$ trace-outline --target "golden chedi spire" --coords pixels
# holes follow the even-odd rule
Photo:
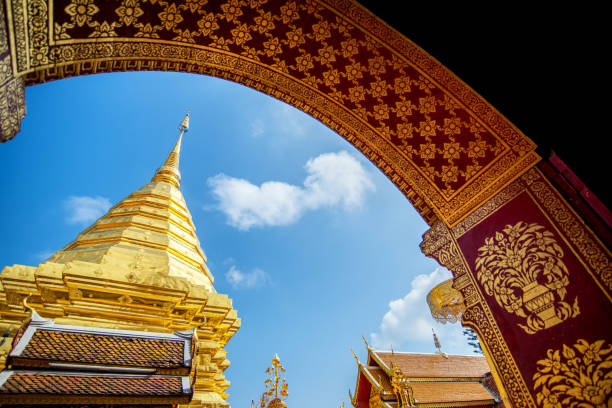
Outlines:
[[[154,182],[165,182],[173,185],[177,188],[180,188],[180,173],[179,168],[180,152],[183,134],[189,130],[189,121],[190,113],[188,112],[181,123],[178,128],[180,133],[177,143],[162,166],[157,171],[151,181]]]
[[[205,286],[208,290],[213,291],[213,277],[206,265],[206,259],[195,232],[195,227],[181,191],[179,166],[180,152],[183,134],[189,129],[189,112],[179,126],[180,135],[176,144],[161,167],[157,170],[150,182],[117,204],[91,226],[84,231],[71,243],[51,257],[47,262],[64,263],[76,260],[98,263],[111,262],[125,267],[134,279],[158,279],[168,276],[184,277],[192,283]]]
[[[229,385],[223,374],[229,365],[224,347],[241,325],[230,299],[225,294],[218,294],[213,286],[213,277],[206,264],[207,260],[196,234],[196,229],[180,188],[179,158],[183,134],[189,129],[189,113],[179,127],[179,138],[166,160],[148,183],[116,204],[104,215],[78,235],[74,240],[37,267],[20,265],[6,266],[0,276],[0,328],[8,333],[5,343],[9,344],[29,314],[21,300],[31,294],[27,302],[37,310],[43,318],[51,318],[58,324],[168,333],[195,330],[198,350],[193,361],[197,373],[193,387],[194,393],[190,406],[210,408],[229,408],[225,391]],[[0,344],[0,369],[5,361]]]

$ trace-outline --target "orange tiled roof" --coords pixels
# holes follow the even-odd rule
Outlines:
[[[12,373],[0,387],[0,395],[13,394],[58,394],[70,396],[75,395],[102,395],[125,396],[184,396],[181,377],[163,376],[94,375],[32,372],[21,372],[17,371]]]
[[[485,389],[481,383],[475,382],[411,382],[410,385],[413,391],[414,398],[416,402],[421,404],[430,403],[464,402],[487,401],[488,404],[494,403],[494,397]]]
[[[61,362],[81,363],[161,368],[184,367],[184,342],[179,340],[132,337],[114,335],[38,329],[18,357]]]
[[[403,375],[409,378],[472,378],[481,377],[485,374],[491,371],[485,358],[486,357],[450,355],[446,358],[440,355],[436,354],[405,353],[377,351],[372,350],[372,354],[376,354],[390,369],[392,360],[396,364],[401,371]]]

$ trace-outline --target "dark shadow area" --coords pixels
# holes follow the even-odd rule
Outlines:
[[[611,203],[608,185],[606,164],[610,159],[606,141],[606,126],[608,77],[603,60],[607,49],[603,9],[593,8],[558,8],[550,9],[513,3],[504,8],[499,5],[480,7],[465,4],[429,2],[420,3],[400,3],[365,0],[361,4],[437,59],[494,106],[524,133],[538,144],[540,156],[546,157],[553,149],[602,201],[610,208]]]

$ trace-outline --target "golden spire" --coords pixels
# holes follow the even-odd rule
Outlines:
[[[189,121],[190,113],[188,112],[181,123],[178,128],[180,133],[177,143],[162,166],[157,171],[151,181],[154,182],[165,182],[173,185],[177,188],[180,188],[180,182],[181,178],[179,168],[180,151],[183,134],[189,130]]]
[[[185,278],[192,284],[205,286],[209,291],[214,292],[213,277],[206,264],[206,258],[198,240],[192,218],[180,189],[179,156],[183,134],[189,129],[189,112],[178,127],[180,134],[176,144],[164,163],[158,170],[150,182],[115,205],[108,212],[80,234],[75,240],[50,258],[47,262],[64,264],[74,261],[80,261],[109,266],[113,263],[113,269],[119,275],[116,279],[127,279],[131,282],[159,282],[163,276],[173,276]]]
[[[265,381],[265,386],[267,390],[264,394],[270,397],[279,398],[279,395],[283,397],[288,396],[288,386],[285,379],[279,376],[281,373],[286,371],[280,362],[279,356],[275,353],[275,355],[272,360],[272,366],[266,369],[266,373],[270,375],[271,378]]]

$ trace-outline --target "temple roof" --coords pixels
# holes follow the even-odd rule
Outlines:
[[[156,376],[105,374],[96,373],[89,374],[77,372],[48,372],[17,370],[5,370],[0,373],[0,394],[3,402],[8,402],[7,397],[13,395],[23,399],[26,395],[33,397],[44,395],[51,395],[61,398],[69,398],[74,395],[84,397],[91,396],[134,397],[161,397],[165,398],[188,397],[191,392],[189,377],[171,376]]]
[[[351,396],[351,401],[354,407],[371,407],[373,399],[379,401],[382,406],[392,408],[398,406],[398,398],[405,398],[410,401],[411,406],[445,406],[449,407],[460,406],[488,406],[496,404],[499,400],[498,396],[486,386],[485,381],[491,370],[483,356],[472,356],[395,352],[373,350],[368,345],[368,365],[362,364],[355,354],[359,371],[355,392],[355,396]]]
[[[9,355],[13,366],[27,367],[31,366],[46,367],[64,367],[71,364],[77,364],[84,369],[99,370],[106,366],[104,370],[111,371],[120,367],[149,368],[151,373],[163,369],[178,369],[183,374],[188,374],[192,361],[192,332],[175,334],[163,333],[137,332],[123,330],[94,328],[64,325],[56,325],[51,321],[35,321],[28,326]]]
[[[12,369],[0,371],[0,404],[15,403],[47,403],[51,404],[117,402],[125,403],[160,402],[172,404],[186,403],[192,398],[191,377],[195,372],[191,369],[194,350],[193,344],[195,339],[193,332],[159,333],[64,325],[57,325],[51,320],[44,320],[33,310],[32,317],[16,340],[8,360]]]
[[[495,402],[494,397],[485,389],[481,383],[477,382],[409,382],[412,389],[415,402],[422,404],[431,403],[469,402],[482,401],[486,401],[492,404]]]
[[[485,358],[481,356],[473,356],[449,355],[445,357],[439,354],[428,354],[416,353],[394,352],[371,350],[371,354],[374,359],[383,364],[386,370],[390,370],[392,363],[396,364],[406,378],[480,378],[491,371]]]

